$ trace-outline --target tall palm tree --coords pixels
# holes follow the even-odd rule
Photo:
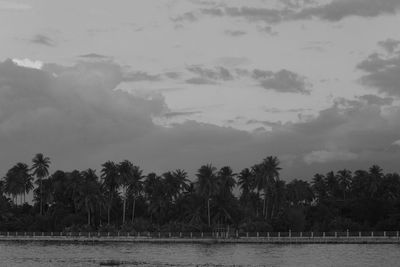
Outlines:
[[[266,219],[269,221],[271,220],[273,207],[274,189],[275,182],[279,180],[279,172],[281,169],[279,166],[280,163],[277,157],[273,156],[269,156],[264,159],[261,163],[253,167],[253,171],[255,171],[257,188],[260,190],[261,188],[264,192],[264,209],[263,213]]]
[[[122,190],[123,206],[123,212],[122,221],[123,225],[125,223],[126,213],[126,204],[128,196],[128,189],[129,181],[133,179],[134,173],[134,166],[130,161],[126,160],[124,160],[118,164],[119,178],[119,186],[120,186]]]
[[[82,172],[82,181],[80,185],[79,192],[79,197],[80,195],[79,202],[80,206],[84,206],[87,213],[87,223],[89,227],[91,224],[91,214],[95,209],[96,204],[98,203],[98,199],[100,195],[100,185],[98,182],[98,178],[94,170],[90,169]]]
[[[325,199],[327,195],[327,186],[326,184],[324,175],[320,174],[315,174],[313,178],[312,179],[312,185],[311,187],[313,191],[315,197],[317,197],[318,201],[321,202],[321,200]]]
[[[187,172],[181,169],[176,169],[176,170],[172,172],[172,173],[175,183],[176,192],[174,198],[175,196],[175,200],[177,199],[179,195],[188,190],[189,190],[190,186],[190,181],[189,181]]]
[[[139,166],[133,166],[131,171],[131,175],[127,181],[128,190],[128,194],[133,196],[132,213],[131,221],[133,224],[135,216],[136,201],[139,196],[143,190],[143,184],[142,180],[144,177],[143,172],[140,168]]]
[[[118,167],[115,163],[111,161],[108,161],[103,164],[102,163],[101,177],[103,181],[102,184],[103,186],[106,190],[108,194],[107,207],[107,223],[110,224],[110,213],[114,197],[117,193],[119,178],[119,174]]]
[[[204,165],[199,168],[197,174],[196,173],[197,179],[196,184],[199,195],[203,197],[203,199],[207,199],[207,208],[208,226],[211,226],[210,203],[211,198],[217,193],[218,193],[218,182],[216,174],[216,168],[210,164],[206,164],[208,165]]]
[[[238,178],[238,184],[241,190],[241,196],[240,198],[241,200],[246,202],[251,192],[254,190],[255,186],[255,182],[254,177],[251,171],[247,168],[245,168],[239,173]]]
[[[234,174],[232,169],[228,166],[226,166],[221,168],[217,174],[218,186],[219,192],[221,195],[226,196],[232,194],[232,190],[236,184],[236,182],[234,178],[237,174]]]
[[[49,175],[49,171],[48,170],[51,162],[49,157],[44,157],[44,155],[38,152],[32,160],[33,164],[32,167],[33,173],[37,178],[39,180],[40,188],[42,188],[42,179],[43,179]],[[42,193],[41,191],[40,193],[40,215],[42,215],[43,204]]]
[[[25,201],[25,194],[29,192],[33,187],[31,174],[29,172],[29,168],[27,164],[23,163],[18,163],[12,167],[7,173],[5,177],[5,192],[13,196],[16,200],[18,195],[20,196],[20,202],[22,205],[22,196],[24,196],[24,203]]]
[[[340,170],[337,172],[338,182],[343,194],[343,200],[347,199],[346,198],[346,193],[349,189],[351,184],[352,176],[352,172],[346,169],[342,169],[344,170]]]

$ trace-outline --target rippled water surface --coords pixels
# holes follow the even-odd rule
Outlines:
[[[128,266],[392,266],[400,266],[400,245],[382,245],[330,244],[290,245],[256,244],[214,244],[210,245],[198,244],[163,244],[129,243],[81,244],[27,242],[0,242],[0,266],[96,266],[113,261],[119,262],[123,267]]]

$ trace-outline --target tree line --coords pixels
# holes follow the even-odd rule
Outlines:
[[[181,169],[166,172],[160,175],[153,172],[145,174],[140,167],[127,160],[117,163],[110,161],[103,163],[99,173],[92,169],[68,172],[58,170],[50,175],[49,170],[52,160],[42,154],[36,154],[32,160],[31,166],[20,162],[11,167],[0,181],[0,231],[179,231],[211,231],[227,227],[248,232],[291,231],[325,231],[400,230],[400,176],[396,173],[385,173],[378,165],[373,165],[367,170],[358,170],[353,173],[349,170],[330,171],[326,174],[316,174],[307,181],[297,179],[287,182],[280,178],[281,169],[279,159],[274,156],[268,156],[260,162],[235,174],[228,165],[218,169],[211,164],[202,165],[196,172],[194,179],[189,179],[187,172]],[[33,204],[26,203],[26,195],[33,191]]]

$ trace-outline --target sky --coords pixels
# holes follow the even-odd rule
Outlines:
[[[389,172],[399,172],[400,148],[400,30],[400,0],[341,0],[323,1],[309,0],[195,1],[173,0],[169,1],[87,0],[83,1],[17,0],[0,0],[0,170],[3,174],[17,162],[29,162],[39,151],[52,159],[51,171],[93,168],[100,172],[101,164],[108,160],[119,161],[127,159],[146,170],[159,173],[180,168],[188,171],[192,180],[197,169],[204,164],[211,163],[219,168],[229,164],[236,172],[260,162],[272,154],[280,159],[282,180],[309,179],[316,173],[347,168],[353,171],[377,164]]]

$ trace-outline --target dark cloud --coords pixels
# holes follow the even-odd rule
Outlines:
[[[362,95],[364,96],[360,96],[359,99],[362,100],[366,101],[368,104],[373,105],[383,106],[384,105],[391,105],[395,99],[388,97],[383,98],[376,95]]]
[[[390,38],[383,41],[378,42],[378,45],[382,47],[386,52],[391,53],[395,52],[398,47],[399,49],[400,43],[400,41],[398,40],[392,39]]]
[[[90,54],[85,54],[78,56],[81,58],[96,59],[108,59],[109,57],[99,54],[93,53],[88,53]]]
[[[55,46],[55,42],[49,37],[41,34],[36,34],[38,35],[33,36],[30,42],[37,44],[48,46],[52,47]]]
[[[362,76],[361,81],[364,85],[376,88],[382,93],[386,93],[392,96],[400,96],[400,81],[399,77],[400,73],[400,54],[395,54],[387,57],[376,53],[371,55],[366,59],[356,66],[368,74]]]
[[[48,64],[41,70],[21,67],[8,60],[0,64],[0,143],[3,151],[8,151],[0,154],[0,169],[3,173],[17,161],[29,162],[35,153],[42,152],[52,158],[52,171],[59,168],[67,170],[74,168],[82,169],[90,167],[100,169],[100,164],[108,160],[118,161],[128,159],[141,166],[147,171],[160,172],[177,168],[183,168],[189,171],[192,179],[195,171],[203,164],[211,162],[217,166],[231,165],[236,171],[248,167],[269,155],[276,155],[282,159],[282,177],[286,179],[311,177],[314,172],[342,168],[366,168],[375,162],[389,171],[397,169],[400,150],[388,150],[386,148],[395,146],[400,138],[400,107],[394,105],[383,115],[378,105],[370,105],[365,100],[343,101],[336,101],[333,106],[304,122],[282,124],[275,127],[270,131],[261,130],[255,133],[251,133],[230,128],[192,121],[165,127],[158,126],[153,121],[153,117],[161,117],[165,114],[179,115],[167,109],[163,97],[155,95],[151,98],[143,98],[118,90],[118,86],[123,80],[124,71],[119,65],[109,61],[91,62],[81,62],[71,66]],[[342,157],[347,157],[348,161],[341,161]]]
[[[364,17],[375,17],[388,14],[396,14],[400,8],[400,1],[396,0],[334,0],[325,4],[319,4],[318,1],[308,0],[299,1],[297,0],[281,0],[282,8],[275,8],[253,7],[247,6],[235,7],[226,5],[214,6],[207,8],[202,8],[195,11],[185,13],[173,19],[175,21],[185,21],[192,22],[197,20],[202,16],[242,18],[250,22],[262,22],[266,24],[274,24],[287,21],[310,19],[315,18],[335,22],[351,16]]]
[[[290,93],[294,93],[309,94],[310,92],[308,88],[309,86],[306,81],[305,77],[299,75],[293,72],[284,69],[277,72],[267,71],[255,69],[253,72],[253,78],[259,81],[261,86],[266,89],[270,89],[274,90],[278,92]]]
[[[187,69],[188,71],[197,75],[198,75],[198,77],[192,78],[186,81],[189,83],[197,84],[201,84],[214,83],[218,81],[226,81],[231,80],[234,78],[233,77],[228,69],[223,67],[217,67],[213,69],[206,68],[199,65],[188,66]]]
[[[162,115],[162,116],[166,118],[170,118],[184,116],[188,116],[197,114],[201,114],[203,112],[199,111],[177,111],[173,112],[168,112]]]
[[[168,72],[164,73],[165,76],[171,79],[178,79],[180,77],[180,73],[178,72]]]
[[[145,72],[141,71],[136,71],[138,72],[129,72],[124,74],[123,79],[125,81],[129,82],[148,81],[152,81],[152,82],[161,80],[160,75],[155,75],[149,74]]]
[[[246,34],[246,32],[245,31],[237,30],[227,30],[226,29],[225,34],[236,37],[237,36],[242,36]]]
[[[193,78],[188,79],[187,78],[186,83],[199,85],[208,84],[216,84],[216,82],[212,80],[206,78],[200,77],[195,77]]]
[[[292,19],[309,19],[315,17],[325,20],[332,21],[339,21],[345,18],[350,16],[367,17],[374,17],[385,14],[395,14],[400,8],[400,1],[396,0],[378,0],[380,1],[372,0],[334,0],[327,4],[305,8],[289,16]]]

